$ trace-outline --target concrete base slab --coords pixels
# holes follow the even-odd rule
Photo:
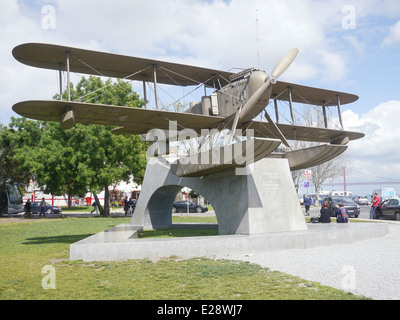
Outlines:
[[[186,258],[235,253],[236,254],[250,254],[268,251],[294,249],[302,249],[329,245],[341,243],[346,244],[371,238],[384,236],[390,231],[386,223],[358,223],[340,224],[332,223],[330,224],[308,224],[308,230],[303,231],[283,232],[249,235],[224,235],[200,237],[189,237],[164,239],[136,239],[142,227],[129,224],[120,225],[77,242],[70,246],[70,259],[88,261],[112,261],[133,259],[156,258],[175,256]]]

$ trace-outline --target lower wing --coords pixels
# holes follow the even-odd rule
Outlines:
[[[350,141],[359,139],[365,136],[363,133],[343,130],[331,129],[316,127],[312,127],[296,125],[277,123],[278,127],[287,140],[292,140],[309,141],[326,143],[337,144],[345,144]],[[258,137],[273,138],[279,138],[274,135],[274,131],[272,125],[267,122],[253,121],[245,128],[254,130],[254,136]]]
[[[120,127],[114,130],[116,133],[145,134],[154,128],[166,130],[170,129],[170,121],[177,121],[177,130],[181,130],[185,128],[195,130],[198,134],[203,129],[209,129],[219,124],[224,118],[220,117],[200,115],[195,114],[144,109],[126,107],[83,103],[52,100],[45,101],[37,100],[32,101],[26,101],[15,104],[12,109],[21,116],[38,120],[61,122],[64,114],[69,110],[73,110],[73,122],[84,124],[95,124]]]

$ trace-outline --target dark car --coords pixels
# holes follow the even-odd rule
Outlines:
[[[331,217],[335,217],[336,215],[336,210],[338,209],[338,205],[339,203],[343,203],[344,208],[346,208],[350,217],[358,217],[360,213],[360,208],[358,204],[354,202],[354,201],[351,197],[347,196],[331,196],[324,199],[324,201],[328,201],[330,205],[329,209],[331,210],[331,214],[330,212]]]
[[[400,199],[396,198],[391,198],[393,199],[388,199],[384,201],[380,204],[380,208],[377,211],[376,219],[381,217],[384,218],[396,219],[394,220],[400,221]]]
[[[195,212],[199,213],[208,211],[208,208],[204,206],[196,204],[195,204],[189,201],[178,201],[173,204],[172,211],[173,213],[180,212]]]
[[[56,214],[61,213],[62,209],[59,207],[50,205],[50,204],[46,202],[45,211],[46,214]],[[34,213],[40,213],[40,201],[34,201],[36,202],[31,202],[31,212]]]

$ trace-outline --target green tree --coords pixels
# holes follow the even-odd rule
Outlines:
[[[146,163],[145,148],[139,136],[133,136],[115,135],[104,127],[95,125],[86,126],[86,137],[82,139],[79,145],[80,152],[85,153],[87,157],[84,161],[80,162],[81,170],[85,172],[85,178],[95,196],[101,215],[109,215],[109,193],[108,186],[115,184],[122,180],[128,181],[133,174],[137,182],[142,182]],[[105,193],[104,208],[101,208],[97,195],[103,189]]]
[[[42,174],[37,176],[42,183],[48,185],[48,190],[55,194],[62,192],[69,194],[75,194],[80,195],[84,188],[89,189],[93,192],[102,216],[109,216],[109,192],[108,187],[123,180],[128,181],[132,175],[139,184],[143,179],[146,164],[145,147],[139,136],[127,135],[115,135],[111,133],[112,127],[108,126],[90,125],[86,126],[77,124],[72,129],[63,131],[57,126],[47,131],[42,144],[36,155],[35,159],[39,164],[36,170]],[[71,85],[71,99],[76,101],[142,108],[144,102],[128,83],[120,80],[113,82],[109,79],[104,82],[98,77],[90,76],[87,80],[84,76],[75,88]],[[104,207],[101,207],[97,194],[104,189],[105,196]],[[63,92],[63,99],[67,99],[67,92]],[[59,185],[62,180],[65,185]],[[56,148],[58,150],[50,155]],[[58,99],[59,95],[53,97]]]
[[[16,118],[12,117],[8,127],[3,126],[0,135],[0,179],[3,184],[6,180],[24,185],[28,185],[31,179],[35,179],[35,173],[29,162],[27,160],[27,155],[39,142],[43,133],[43,122],[30,120],[23,118]]]
[[[50,193],[54,195],[68,195],[68,206],[71,205],[71,197],[74,196],[84,197],[87,191],[87,185],[84,171],[80,169],[81,165],[80,162],[85,161],[85,157],[80,153],[79,146],[80,141],[85,138],[84,133],[78,128],[73,128],[67,131],[61,131],[58,123],[52,122],[45,123],[43,133],[41,139],[36,147],[31,149],[27,156],[26,162],[31,168],[31,170],[35,172],[36,180],[45,193]]]
[[[55,195],[82,196],[89,190],[93,192],[102,216],[109,216],[109,193],[108,186],[115,184],[123,180],[128,181],[132,175],[138,183],[142,183],[146,162],[146,146],[141,140],[139,136],[129,135],[115,135],[111,133],[112,126],[86,125],[77,124],[72,128],[65,131],[61,130],[59,124],[54,122],[45,122],[28,120],[24,118],[13,118],[8,128],[2,128],[0,135],[0,177],[27,185],[30,179],[34,179],[44,191]],[[120,80],[113,82],[107,79],[104,83],[100,78],[91,76],[87,80],[84,76],[75,88],[71,84],[71,100],[142,108],[144,102],[128,83]],[[105,190],[105,203],[104,208],[100,205],[97,195],[101,190]],[[66,98],[68,93],[64,92],[62,97]],[[57,94],[54,98],[60,98]]]

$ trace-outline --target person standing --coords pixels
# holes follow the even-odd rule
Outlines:
[[[374,193],[374,195],[373,200],[371,204],[370,215],[370,219],[375,219],[376,213],[377,215],[377,210],[380,203],[380,198],[377,193]]]
[[[31,216],[31,206],[30,199],[28,199],[25,205],[25,214],[22,216],[30,218]]]
[[[128,198],[129,197],[125,196],[124,203],[124,209],[125,215],[126,217],[129,208],[128,203]]]
[[[41,202],[40,203],[40,211],[39,218],[43,213],[43,217],[45,217],[45,209],[46,205],[45,198],[43,197]]]
[[[309,211],[310,207],[312,201],[310,195],[306,195],[304,199],[305,213],[306,217],[307,216],[309,215]]]

